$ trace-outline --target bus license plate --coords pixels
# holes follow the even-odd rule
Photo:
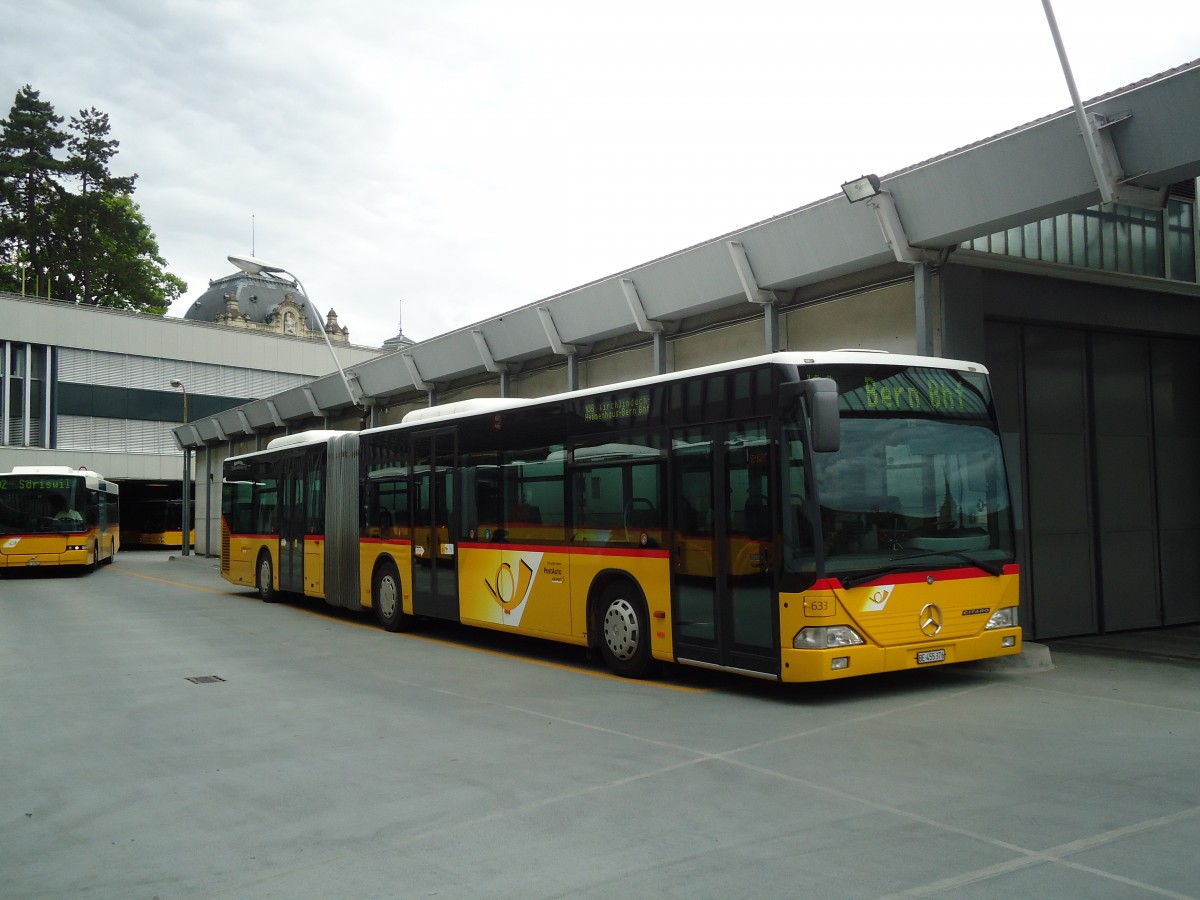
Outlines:
[[[916,663],[923,664],[938,662],[944,662],[946,658],[946,653],[945,649],[936,649],[938,650],[919,651],[916,656]]]

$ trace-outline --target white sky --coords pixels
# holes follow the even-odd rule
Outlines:
[[[181,316],[212,279],[234,271],[226,256],[250,253],[293,271],[322,312],[333,306],[356,344],[377,346],[402,324],[407,336],[422,341],[837,193],[841,182],[871,172],[883,175],[1066,107],[1070,101],[1040,0],[840,0],[341,0],[0,0],[0,117],[6,118],[18,88],[29,82],[65,119],[92,105],[109,115],[120,148],[112,170],[139,176],[135,196],[172,271],[190,286],[168,315]],[[1193,0],[1053,0],[1080,93],[1087,99],[1200,57],[1200,15]]]

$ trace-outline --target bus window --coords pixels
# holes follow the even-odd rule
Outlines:
[[[626,442],[609,442],[577,445],[574,449],[575,466],[573,480],[574,540],[586,543],[661,546],[664,523],[661,452],[653,443],[654,437],[629,438]]]
[[[501,541],[506,538],[501,525],[500,479],[499,453],[494,451],[461,452],[458,458],[458,473],[461,495],[463,534],[468,540],[489,541]]]
[[[254,485],[252,504],[252,532],[259,534],[275,534],[278,526],[278,495],[277,482],[273,475],[267,473],[264,467]]]
[[[564,469],[561,447],[539,447],[525,450],[505,452],[501,469],[501,486],[504,516],[503,526],[509,541],[561,541],[565,538]]]

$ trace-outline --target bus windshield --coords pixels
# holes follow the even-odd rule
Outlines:
[[[893,369],[838,374],[842,445],[837,452],[811,454],[812,500],[793,488],[793,504],[801,495],[805,528],[793,528],[792,551],[785,555],[791,569],[815,572],[818,555],[826,575],[839,578],[846,588],[905,569],[974,566],[997,576],[1014,558],[1010,501],[986,378],[974,373],[931,369]],[[797,433],[788,442],[791,470],[799,469],[795,457],[804,453]],[[798,471],[792,471],[791,484],[797,484]]]
[[[29,475],[0,475],[0,534],[67,533],[86,531],[85,520],[81,509],[86,499],[79,479],[67,477],[49,477]]]

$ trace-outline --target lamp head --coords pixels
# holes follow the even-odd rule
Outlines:
[[[852,203],[867,199],[881,193],[880,181],[877,175],[870,174],[842,184],[842,189],[848,200]]]

